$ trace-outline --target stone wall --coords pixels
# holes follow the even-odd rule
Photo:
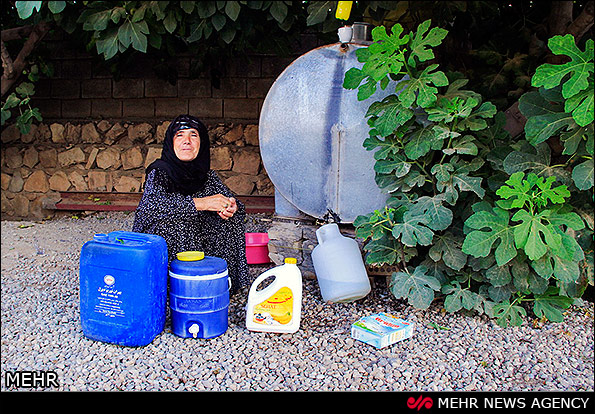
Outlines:
[[[55,123],[35,125],[28,134],[22,135],[14,125],[2,130],[1,171],[1,207],[2,219],[41,218],[51,217],[55,211],[44,208],[44,202],[59,200],[59,191],[141,192],[145,168],[154,160],[160,157],[162,143],[169,121],[154,123],[113,122],[102,120],[100,121]],[[224,183],[238,195],[272,195],[275,191],[262,165],[258,144],[258,128],[256,124],[227,123],[208,125],[211,142],[211,168],[217,171]]]
[[[258,123],[263,102],[270,87],[281,72],[297,57],[320,45],[315,34],[304,34],[285,56],[255,54],[234,57],[219,69],[215,80],[208,69],[198,74],[193,69],[199,61],[191,54],[181,54],[165,62],[169,70],[176,72],[175,81],[158,78],[154,69],[164,63],[157,58],[139,53],[114,76],[105,62],[93,53],[87,52],[64,32],[56,31],[44,39],[45,58],[55,71],[51,78],[43,77],[36,84],[32,105],[41,111],[43,123],[34,127],[24,136],[13,125],[2,129],[2,218],[43,218],[54,214],[43,207],[44,200],[56,200],[60,191],[108,191],[119,192],[140,191],[145,167],[160,155],[161,143],[169,121],[181,114],[188,113],[201,119],[209,128],[212,145],[212,167],[232,190],[241,195],[271,195],[275,192],[261,164],[258,142]]]

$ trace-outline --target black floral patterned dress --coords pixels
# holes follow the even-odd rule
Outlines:
[[[219,194],[233,198],[233,193],[222,182],[213,170],[209,171],[207,181],[202,190],[192,195],[185,196],[172,190],[173,186],[169,177],[163,170],[153,169],[147,176],[143,195],[136,210],[132,231],[160,235],[167,241],[169,262],[176,258],[176,253],[184,251],[204,251],[205,255],[218,257],[226,260],[232,285],[230,293],[234,293],[248,284],[248,268],[245,252],[245,206],[236,199],[238,210],[231,218],[224,220],[216,212],[206,211],[197,211],[192,198],[199,198]]]

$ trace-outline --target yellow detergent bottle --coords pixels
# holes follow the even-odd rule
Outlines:
[[[295,258],[285,258],[285,264],[269,270],[257,277],[250,288],[246,313],[246,326],[248,330],[281,333],[294,333],[299,329],[301,317],[302,287],[302,277]],[[257,290],[258,286],[269,277],[274,277],[273,281],[263,289]]]

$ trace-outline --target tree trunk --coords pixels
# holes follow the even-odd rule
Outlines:
[[[567,32],[573,35],[577,41],[577,42],[593,27],[595,11],[595,1],[589,1],[585,6],[582,11],[580,15],[567,27]]]
[[[551,8],[548,20],[549,36],[550,37],[557,35],[565,34],[568,26],[572,22],[573,14],[573,1],[552,1]]]
[[[2,63],[5,68],[12,68],[12,70],[5,70],[2,76],[1,83],[1,96],[4,97],[11,89],[22,73],[27,64],[27,59],[28,57],[50,29],[50,25],[46,22],[41,22],[35,26],[34,26],[27,40],[15,60],[11,61],[3,46],[2,50]]]

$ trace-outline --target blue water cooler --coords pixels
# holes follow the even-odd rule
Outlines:
[[[228,315],[230,282],[226,261],[220,258],[209,256],[205,256],[203,252],[180,252],[170,265],[169,274],[170,293],[169,297],[171,313],[172,331],[175,335],[185,338],[213,338],[224,334],[228,327]]]

